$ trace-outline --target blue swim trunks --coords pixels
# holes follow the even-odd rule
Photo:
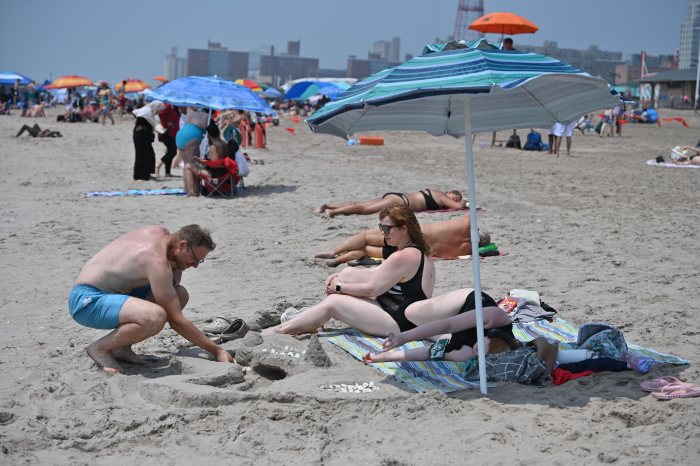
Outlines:
[[[106,292],[90,285],[84,284],[78,284],[73,287],[68,299],[69,308],[69,312],[75,321],[84,326],[99,329],[113,329],[119,327],[119,314],[124,303],[129,297],[136,297],[142,299],[146,299],[150,291],[150,285],[146,285],[132,290],[129,295]]]

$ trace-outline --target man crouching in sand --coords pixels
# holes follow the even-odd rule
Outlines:
[[[208,231],[198,225],[186,225],[172,235],[162,226],[147,226],[123,235],[110,243],[89,260],[82,269],[69,296],[69,311],[75,321],[86,327],[115,330],[87,346],[87,353],[106,373],[113,374],[121,371],[118,360],[134,364],[145,364],[131,349],[131,345],[159,333],[167,322],[176,331],[192,343],[213,354],[219,362],[234,362],[233,357],[225,350],[208,339],[203,332],[182,315],[182,310],[189,300],[188,292],[180,283],[182,272],[190,267],[197,268],[215,247]]]

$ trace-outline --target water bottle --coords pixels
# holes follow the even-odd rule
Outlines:
[[[625,359],[627,363],[627,367],[641,373],[648,373],[651,368],[655,363],[654,359],[638,354],[629,352],[625,355]]]

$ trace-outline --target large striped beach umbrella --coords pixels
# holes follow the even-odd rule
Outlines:
[[[467,48],[428,52],[393,68],[381,71],[357,83],[306,120],[314,132],[331,134],[345,138],[355,133],[376,130],[396,130],[425,131],[434,135],[465,136],[469,203],[477,206],[471,133],[517,128],[550,127],[556,122],[569,123],[586,113],[615,106],[620,98],[611,92],[608,83],[550,57],[533,53]],[[481,392],[487,394],[483,336],[483,323],[476,209],[470,209],[472,256],[476,307]]]
[[[95,84],[90,80],[82,76],[74,75],[68,75],[66,76],[62,76],[53,81],[47,88],[54,89],[71,88],[75,87],[88,86],[94,86]]]

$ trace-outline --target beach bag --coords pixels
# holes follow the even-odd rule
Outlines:
[[[244,154],[239,150],[235,154],[235,160],[238,165],[239,172],[238,170],[239,176],[243,177],[248,176],[250,170],[248,162]]]
[[[506,147],[521,149],[522,149],[521,142],[519,136],[516,134],[512,134],[508,139],[506,143]]]
[[[540,132],[535,131],[531,131],[527,137],[526,143],[523,150],[536,151],[541,151],[543,148],[543,144]]]
[[[577,340],[577,349],[587,349],[594,353],[594,358],[610,358],[620,360],[623,354],[627,352],[628,348],[623,335],[620,330],[605,323],[594,323],[586,323],[579,328]]]
[[[600,120],[595,127],[594,130],[596,133],[600,134],[602,128],[603,122],[603,120]]]

